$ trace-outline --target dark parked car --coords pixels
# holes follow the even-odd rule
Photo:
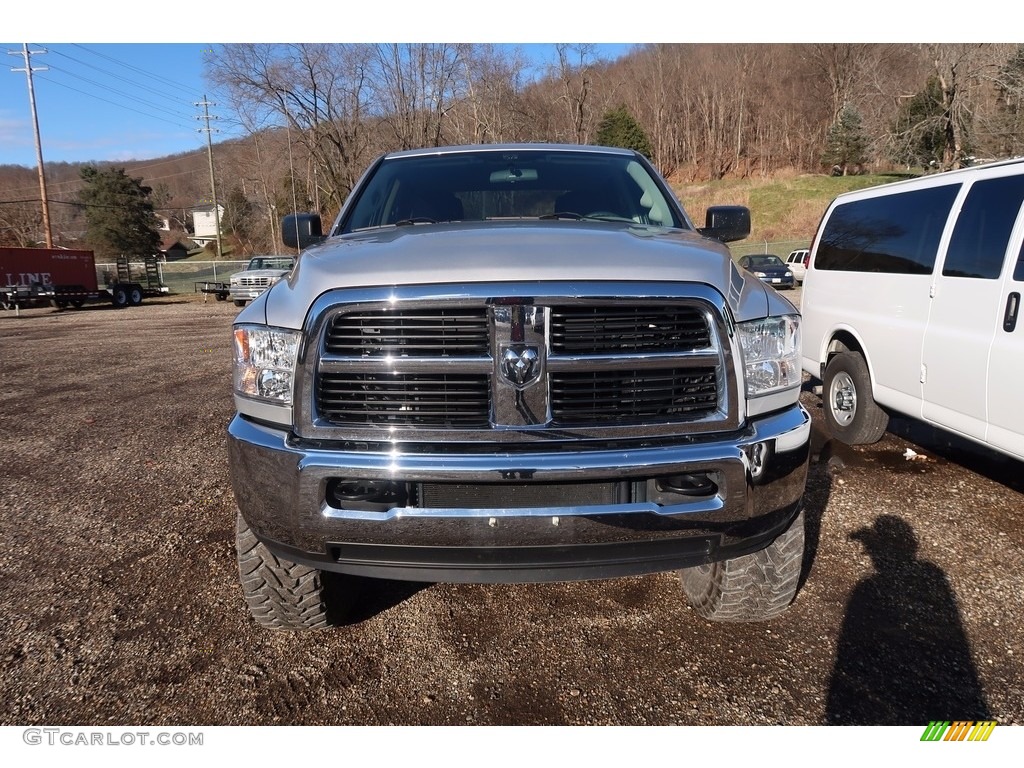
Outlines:
[[[739,265],[751,272],[765,283],[777,288],[794,288],[795,282],[793,271],[777,256],[769,254],[755,254],[742,257],[739,261]]]

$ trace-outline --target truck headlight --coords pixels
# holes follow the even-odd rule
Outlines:
[[[299,331],[250,325],[239,325],[234,327],[234,388],[237,393],[281,405],[291,405],[293,388],[294,374],[301,335]]]
[[[801,341],[800,336],[800,317],[796,315],[785,315],[736,324],[743,355],[747,397],[751,398],[765,395],[799,386],[803,380],[800,362]]]

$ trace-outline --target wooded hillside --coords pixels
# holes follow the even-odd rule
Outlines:
[[[215,47],[206,62],[208,80],[216,87],[222,117],[240,121],[249,137],[214,146],[219,202],[228,208],[223,224],[225,238],[238,249],[251,252],[271,251],[279,218],[290,211],[316,209],[331,219],[370,160],[385,150],[463,143],[529,141],[594,143],[608,118],[631,121],[631,136],[641,136],[657,167],[680,189],[710,181],[804,174],[856,174],[889,170],[930,171],[1020,154],[1024,143],[1024,45],[956,44],[666,44],[637,46],[617,61],[598,60],[591,45],[557,45],[557,60],[541,78],[526,79],[527,61],[516,50],[485,44],[303,44],[285,45],[237,44]],[[188,226],[187,208],[210,200],[209,169],[204,151],[160,159],[118,164],[153,188],[154,206],[184,233]],[[37,238],[40,214],[35,170],[3,165],[0,174],[0,243],[21,244]],[[81,187],[78,165],[47,165],[52,226],[59,241],[72,241],[83,233],[80,211],[73,205]]]

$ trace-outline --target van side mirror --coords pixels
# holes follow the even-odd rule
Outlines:
[[[751,229],[751,220],[749,208],[742,206],[712,206],[707,209],[705,227],[698,230],[702,235],[716,239],[724,243],[743,239],[749,236]]]
[[[287,215],[283,218],[281,224],[282,241],[286,246],[300,250],[323,240],[321,217],[317,214],[303,213]]]

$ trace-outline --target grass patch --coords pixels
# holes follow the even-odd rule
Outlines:
[[[829,203],[839,194],[909,178],[911,174],[888,173],[840,177],[811,174],[772,179],[735,179],[687,184],[673,183],[673,188],[696,225],[703,226],[706,208],[713,205],[745,205],[751,209],[752,229],[750,238],[746,242],[784,242],[809,243]]]

